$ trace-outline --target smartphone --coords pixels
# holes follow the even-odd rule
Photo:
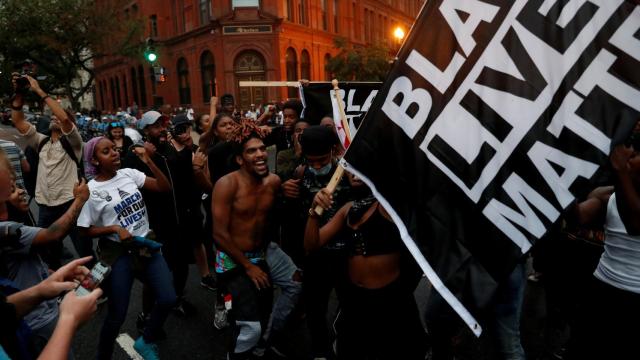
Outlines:
[[[77,296],[84,296],[89,294],[93,290],[98,287],[103,280],[107,277],[111,270],[110,266],[102,262],[97,262],[85,278],[78,286],[75,291]]]

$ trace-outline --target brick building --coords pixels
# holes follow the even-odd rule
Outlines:
[[[286,88],[239,87],[238,82],[244,80],[330,80],[324,69],[325,62],[337,51],[334,47],[334,37],[346,37],[351,44],[362,45],[378,42],[385,42],[394,47],[393,31],[399,26],[407,32],[425,0],[137,0],[129,3],[123,10],[124,16],[139,16],[146,22],[146,35],[154,39],[159,56],[156,62],[167,70],[166,82],[156,83],[153,79],[153,69],[141,54],[139,59],[107,57],[96,60],[96,105],[99,109],[112,110],[120,107],[125,108],[135,101],[143,109],[158,103],[168,103],[176,106],[190,104],[198,111],[207,111],[212,94],[219,96],[225,93],[234,94],[237,104],[246,109],[249,104],[284,99],[293,94]]]

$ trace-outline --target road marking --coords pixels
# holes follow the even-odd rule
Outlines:
[[[127,354],[131,359],[136,360],[145,360],[142,356],[133,349],[134,341],[127,333],[122,333],[117,337],[116,341],[120,346]]]

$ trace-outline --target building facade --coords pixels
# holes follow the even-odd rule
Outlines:
[[[95,61],[96,77],[96,106],[104,111],[125,108],[135,102],[143,109],[163,103],[179,106],[192,105],[196,111],[208,111],[211,96],[220,96],[225,93],[233,94],[239,107],[248,109],[249,104],[260,104],[296,96],[290,89],[278,87],[239,87],[239,81],[277,81],[307,79],[313,81],[331,80],[325,69],[325,64],[337,51],[334,47],[335,37],[345,37],[351,45],[362,46],[378,42],[395,45],[394,31],[398,26],[407,32],[425,0],[138,0],[129,2],[123,10],[123,16],[138,16],[146,22],[146,35],[154,40],[158,57],[156,64],[166,69],[166,82],[155,82],[153,68],[142,58],[104,57]]]

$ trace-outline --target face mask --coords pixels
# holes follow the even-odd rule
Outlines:
[[[332,163],[330,161],[328,164],[319,169],[316,169],[312,167],[309,167],[309,171],[316,176],[321,176],[328,175],[330,172],[332,167]]]

